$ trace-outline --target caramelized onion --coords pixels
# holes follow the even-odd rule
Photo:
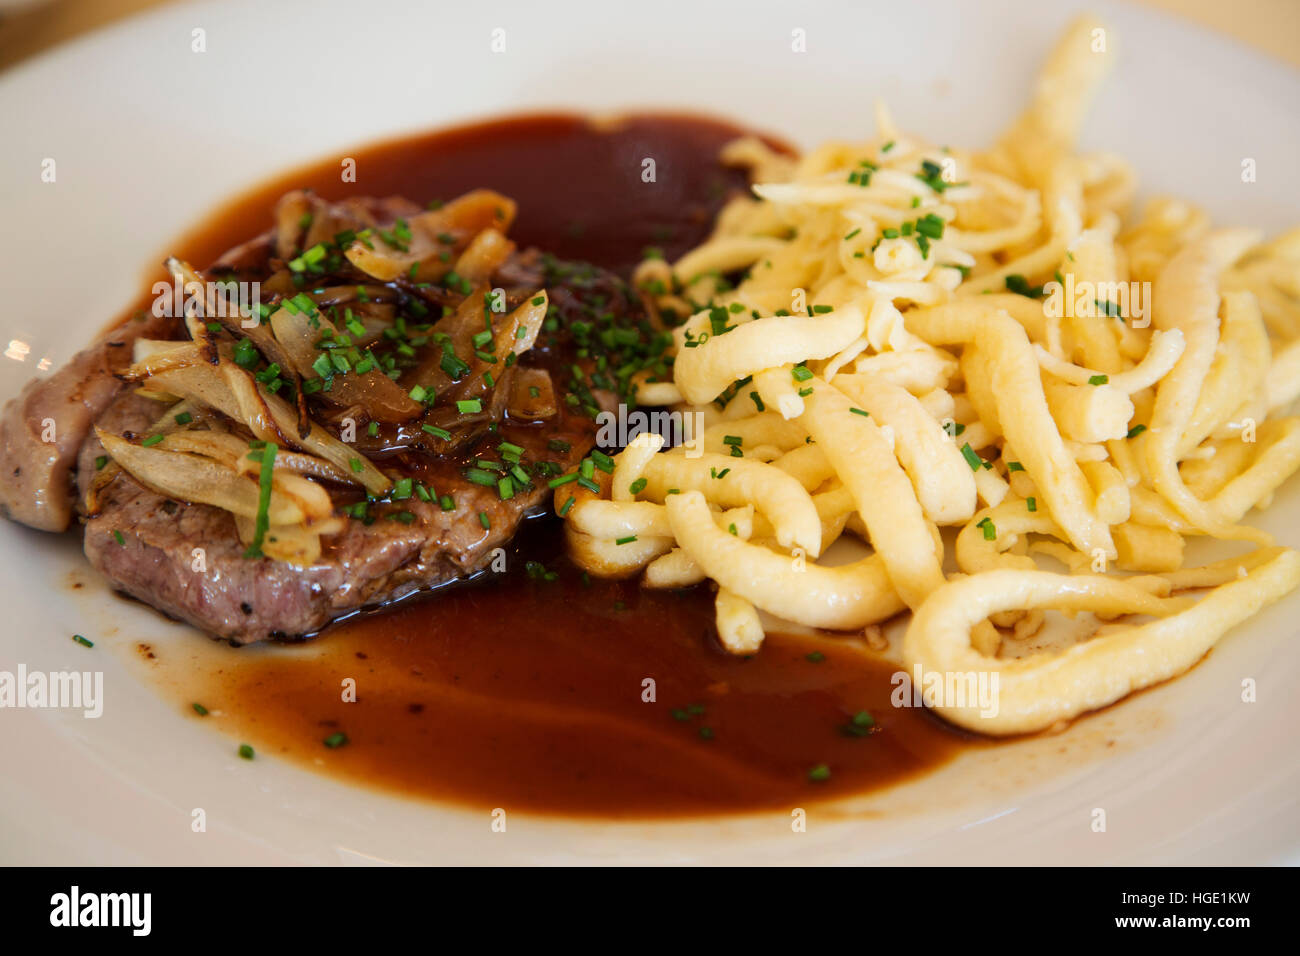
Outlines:
[[[402,248],[391,244],[376,232],[354,241],[346,251],[347,258],[356,268],[382,282],[390,282],[402,277],[410,277],[418,281],[435,281],[451,270],[451,263],[440,258],[443,251],[462,251],[472,238],[489,227],[507,230],[517,210],[514,201],[491,190],[474,190],[435,210],[414,215],[407,223],[410,233]],[[451,243],[441,241],[440,237],[453,239]]]
[[[549,372],[539,368],[517,368],[511,383],[510,396],[507,406],[508,413],[512,418],[525,421],[543,420],[553,418],[558,412],[558,408],[553,383]]]
[[[186,263],[173,257],[166,262],[177,279],[183,281],[187,290],[197,283],[204,303],[203,312],[192,315],[190,309],[186,309],[186,325],[204,357],[212,364],[219,364],[218,351],[207,324],[198,319],[207,318],[219,324],[237,338],[247,336],[269,361],[279,364],[285,376],[293,386],[297,404],[297,432],[304,436],[311,427],[304,394],[301,388],[301,377],[291,364],[284,350],[261,321],[260,315],[243,315],[237,309],[232,316],[228,301],[223,308],[218,301],[210,283],[205,285],[199,275]]]
[[[333,376],[330,390],[315,393],[317,397],[329,404],[337,406],[359,406],[369,419],[385,423],[408,421],[419,416],[425,409],[379,369],[359,375],[354,372]],[[280,308],[271,315],[270,324],[289,361],[305,377],[315,377],[313,365],[324,352],[315,345],[322,337],[337,337],[337,329],[324,315],[319,314],[310,319],[303,313]]]
[[[133,444],[118,436],[97,428],[95,432],[108,453],[118,465],[151,490],[170,498],[215,506],[232,513],[255,519],[259,508],[259,490],[256,482],[211,459],[179,452]],[[308,514],[301,499],[289,496],[273,487],[268,514],[272,524],[299,524],[307,520]],[[321,518],[333,512],[326,494],[326,509]]]
[[[163,372],[150,379],[150,384],[177,396],[201,402],[252,428],[241,416],[241,408],[225,379],[217,370],[206,364]],[[290,435],[289,445],[311,453],[330,462],[374,494],[386,494],[391,488],[393,483],[366,458],[322,429],[318,428],[301,437]],[[269,393],[259,384],[257,390],[270,415],[283,435],[292,430],[294,419],[293,409],[283,400]]]

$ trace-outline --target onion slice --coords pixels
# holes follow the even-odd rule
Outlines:
[[[391,244],[380,235],[380,230],[373,230],[364,238],[358,237],[346,251],[346,257],[356,268],[382,282],[390,282],[406,276],[418,281],[436,281],[451,270],[451,263],[440,258],[442,252],[463,250],[470,239],[489,227],[505,232],[513,220],[516,210],[514,201],[492,190],[479,189],[466,194],[437,209],[414,216],[407,223],[410,234],[403,242],[404,248]],[[441,241],[452,238],[452,243]]]
[[[180,452],[133,444],[117,435],[95,428],[96,435],[114,461],[144,485],[160,494],[183,501],[207,504],[256,520],[259,507],[259,491],[256,483],[213,460]],[[301,501],[273,488],[268,515],[271,524],[301,524],[309,517]]]
[[[268,392],[258,383],[254,383],[261,402],[281,434],[289,438],[288,444],[327,460],[375,495],[386,494],[392,487],[392,481],[365,457],[321,428],[312,429],[306,436],[298,437],[292,427],[295,423],[294,410],[283,400]],[[150,379],[150,384],[178,396],[203,403],[252,428],[252,423],[242,418],[243,411],[221,371],[207,365],[196,365],[162,373]]]

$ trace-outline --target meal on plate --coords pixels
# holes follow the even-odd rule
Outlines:
[[[963,729],[1000,737],[1046,730],[1188,670],[1229,630],[1300,584],[1300,556],[1244,522],[1300,464],[1300,229],[1268,240],[1242,223],[1218,228],[1190,202],[1158,197],[1135,209],[1136,174],[1119,156],[1075,149],[1086,107],[1112,60],[1103,26],[1081,19],[1061,37],[1020,118],[985,150],[931,143],[904,132],[880,106],[874,139],[827,142],[802,155],[769,138],[739,133],[697,165],[732,176],[659,191],[688,229],[664,235],[635,265],[582,231],[626,214],[598,196],[574,220],[511,237],[531,208],[491,163],[463,168],[460,197],[390,196],[351,185],[283,191],[263,223],[238,222],[241,242],[211,262],[170,258],[150,308],[109,329],[57,372],[31,382],[2,415],[3,508],[11,519],[51,532],[80,526],[88,559],[113,587],[233,644],[314,637],[334,621],[436,588],[417,612],[436,618],[453,598],[448,583],[485,579],[531,516],[563,529],[564,550],[527,562],[535,581],[563,572],[710,600],[711,633],[697,635],[698,654],[762,658],[772,635],[808,628],[881,650],[888,622],[907,621],[899,661],[930,710]],[[1062,646],[1037,643],[1057,611],[1092,624]],[[849,739],[888,728],[865,711],[844,715]],[[592,163],[617,159],[592,125]],[[1184,551],[1215,541],[1223,550],[1188,561]]]

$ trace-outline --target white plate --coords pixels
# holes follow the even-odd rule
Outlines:
[[[785,134],[797,142],[869,133],[872,98],[885,96],[902,124],[940,142],[984,144],[1012,117],[1074,2],[745,4],[741,13],[675,0],[625,10],[602,3],[528,3],[516,7],[320,0],[268,3],[249,1],[170,6],[70,45],[0,77],[3,309],[0,338],[31,343],[26,362],[0,359],[0,394],[9,397],[42,357],[58,365],[138,292],[142,270],[174,235],[225,197],[282,169],[384,135],[544,105],[594,110],[669,105],[722,114]],[[1293,597],[1234,632],[1193,672],[1051,738],[966,756],[918,782],[865,799],[871,813],[843,820],[813,811],[807,833],[792,834],[788,814],[668,824],[603,824],[510,817],[506,834],[492,833],[486,816],[358,789],[267,758],[250,763],[236,759],[229,739],[190,719],[139,678],[130,658],[136,639],[179,654],[202,638],[107,596],[71,539],[59,540],[0,521],[0,670],[104,669],[106,705],[99,721],[54,711],[0,710],[0,862],[91,863],[647,861],[1049,863],[1275,862],[1300,858],[1299,768],[1294,733],[1300,722],[1300,651],[1293,639],[1300,598]],[[1146,190],[1190,197],[1224,220],[1281,229],[1296,220],[1294,160],[1300,153],[1300,75],[1189,24],[1134,7],[1092,3],[1114,25],[1121,61],[1086,127],[1085,145],[1119,150],[1135,162]],[[1299,545],[1300,496],[1292,488],[1263,522],[1284,543]],[[1242,679],[1258,681],[1258,703],[1241,703]],[[40,183],[43,158],[57,160],[57,183]],[[1239,181],[1244,157],[1257,160],[1258,182]],[[793,29],[807,30],[807,53],[791,52]],[[506,53],[490,52],[491,30],[505,29]],[[193,809],[207,811],[207,833],[191,832]],[[206,53],[191,52],[192,30],[206,30]],[[1092,831],[1094,808],[1107,811],[1107,832]],[[77,631],[97,639],[92,651],[68,640]],[[77,592],[67,586],[72,574],[92,583]]]

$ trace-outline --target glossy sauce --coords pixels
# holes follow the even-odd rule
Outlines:
[[[711,231],[715,214],[728,196],[747,187],[744,172],[719,165],[716,155],[727,142],[752,132],[719,121],[674,114],[638,114],[594,126],[581,116],[563,113],[530,114],[356,147],[275,178],[236,198],[205,220],[204,225],[161,252],[203,265],[271,226],[273,206],[282,194],[296,188],[310,188],[326,199],[342,200],[352,196],[403,196],[419,203],[450,199],[477,187],[491,188],[516,200],[519,212],[509,234],[521,249],[534,244],[561,259],[589,262],[627,276],[648,247],[659,247],[670,261],[699,244]],[[341,182],[341,158],[356,160],[356,183]],[[654,159],[654,183],[642,182],[644,159]],[[767,138],[774,147],[787,148],[778,140]]]
[[[361,783],[482,808],[610,817],[653,817],[784,809],[891,784],[949,760],[969,739],[922,710],[889,706],[894,666],[843,640],[771,635],[759,654],[741,660],[717,646],[709,586],[676,592],[643,591],[633,582],[589,582],[565,560],[555,518],[530,521],[501,573],[345,622],[307,646],[232,650],[191,691],[221,727],[258,748]],[[341,184],[337,156],[269,183],[210,218],[212,228],[181,240],[179,254],[206,263],[267,225],[275,199],[286,190],[309,185],[326,197],[399,194],[423,203],[485,185],[516,198],[520,209],[513,240],[628,274],[646,246],[659,246],[671,260],[704,239],[725,197],[743,186],[743,176],[716,163],[719,148],[742,131],[722,123],[679,116],[641,116],[599,129],[574,116],[544,115],[505,120],[356,149],[358,183]],[[547,582],[525,572],[533,560],[559,576]],[[642,182],[643,158],[656,159],[655,183]],[[864,710],[875,722],[868,730],[851,722]],[[356,701],[344,701],[344,681],[355,680]]]
[[[634,582],[588,581],[558,553],[561,546],[553,519],[537,519],[521,532],[519,549],[506,559],[506,571],[339,625],[308,647],[231,651],[227,666],[207,678],[201,703],[261,753],[278,753],[369,785],[481,808],[609,817],[680,816],[791,808],[891,784],[944,762],[969,740],[923,710],[890,706],[892,665],[842,639],[770,635],[760,653],[743,659],[727,654],[716,644],[710,588],[665,592],[643,590]],[[528,560],[540,560],[557,578],[549,581],[527,574]],[[875,720],[869,729],[852,724],[863,710]],[[355,701],[343,700],[347,679],[355,681]],[[820,764],[831,772],[826,780],[809,779]],[[341,732],[348,742],[331,748],[325,742]]]

